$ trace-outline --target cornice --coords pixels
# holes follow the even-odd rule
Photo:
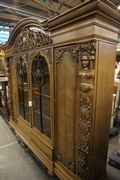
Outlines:
[[[109,19],[114,22],[119,26],[120,26],[120,14],[114,6],[112,7],[111,3],[107,2],[107,5],[105,2],[107,1],[102,2],[104,1],[96,0],[92,0],[94,1],[88,1],[85,3],[81,4],[58,16],[53,18],[53,19],[48,20],[48,24],[49,28],[50,31],[54,30],[63,26],[82,19],[83,18],[89,18],[90,15],[95,14],[103,14],[101,15],[107,18],[105,19]]]
[[[48,19],[42,22],[38,21],[40,20],[36,18],[26,18],[19,22],[14,28],[5,46],[2,46],[2,49],[11,48],[16,42],[17,38],[22,32],[23,28],[38,28],[40,32],[49,38],[61,33],[64,28],[69,27],[67,28],[71,27],[72,28],[72,23],[80,22],[85,19],[89,19],[93,16],[95,19],[96,17],[94,16],[98,15],[103,18],[107,23],[108,19],[111,24],[111,27],[107,27],[112,31],[112,23],[117,27],[116,29],[116,33],[119,33],[117,32],[120,28],[120,14],[117,10],[117,7],[115,10],[115,6],[112,6],[112,4],[105,0],[92,0],[94,1],[89,0],[79,5],[60,15],[51,19]],[[97,20],[93,20],[92,24],[93,23],[98,23]],[[76,27],[78,26],[74,27],[73,28],[78,28]],[[88,24],[91,22],[87,22]]]

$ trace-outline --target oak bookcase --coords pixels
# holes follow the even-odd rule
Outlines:
[[[7,43],[2,46],[5,56],[8,81],[9,99],[8,104],[10,112],[10,119],[9,123],[16,133],[38,157],[48,169],[48,173],[52,175],[56,174],[60,179],[69,180],[97,180],[106,178],[106,167],[108,146],[110,125],[112,101],[114,74],[114,66],[116,54],[116,48],[120,24],[120,14],[111,3],[105,1],[93,0],[82,4],[56,17],[40,22],[39,19],[31,18],[24,19],[17,24],[13,30]]]

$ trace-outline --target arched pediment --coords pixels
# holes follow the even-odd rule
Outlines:
[[[13,47],[13,52],[16,53],[21,51],[33,49],[35,48],[44,46],[52,43],[52,41],[49,37],[49,32],[47,24],[47,21],[40,23],[39,20],[35,19],[30,19],[28,18],[21,21],[16,25],[11,34],[8,41],[8,44]]]

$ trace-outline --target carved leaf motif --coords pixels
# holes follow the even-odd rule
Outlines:
[[[18,39],[14,46],[13,47],[13,51],[14,53],[19,52],[26,50],[35,49],[33,48],[44,46],[52,43],[52,39],[51,39],[40,32],[41,31],[37,32],[33,31],[28,28],[24,28],[23,27],[22,32],[18,38]]]
[[[59,64],[61,62],[63,54],[68,51],[68,53],[69,51],[72,57],[72,61],[75,63],[78,63],[79,55],[79,46],[72,46],[74,47],[69,47],[61,49],[57,49],[56,52],[56,58],[57,62],[56,60],[57,64]]]

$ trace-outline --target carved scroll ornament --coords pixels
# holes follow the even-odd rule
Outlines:
[[[13,51],[14,53],[21,52],[21,51],[33,49],[37,47],[41,47],[52,43],[52,40],[48,37],[43,34],[39,31],[35,32],[37,31],[33,31],[28,28],[23,28],[22,31],[15,44],[13,47]]]

